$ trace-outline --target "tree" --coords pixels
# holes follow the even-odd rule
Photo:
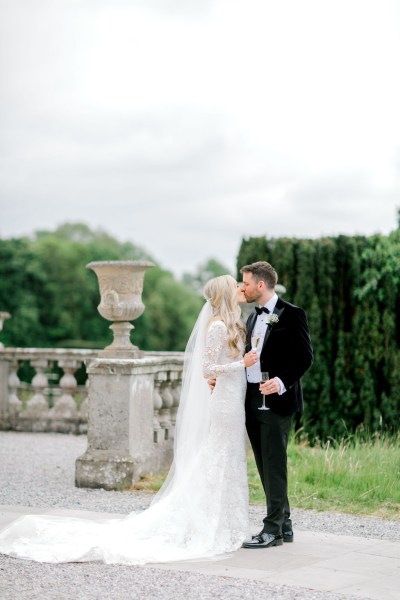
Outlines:
[[[196,274],[184,273],[182,277],[182,283],[189,288],[193,290],[196,294],[202,296],[205,284],[211,279],[218,276],[229,274],[231,274],[229,269],[224,265],[215,259],[210,257],[208,260],[197,267]]]
[[[121,243],[102,231],[91,231],[87,225],[77,223],[63,225],[54,231],[39,231],[30,239],[0,240],[0,309],[12,313],[12,319],[7,322],[2,338],[7,346],[101,348],[110,343],[112,338],[108,322],[98,314],[97,307],[100,298],[97,280],[94,274],[84,267],[88,262],[99,260],[132,260],[143,259],[155,261],[147,251],[131,243]],[[171,273],[157,267],[146,272],[143,296],[146,309],[143,315],[136,321],[132,341],[144,350],[172,351],[184,348],[202,303],[196,294],[181,283],[177,282]]]
[[[29,240],[25,239],[11,239],[6,241],[0,239],[0,309],[11,313],[12,319],[8,320],[2,334],[2,340],[6,346],[20,346],[31,345],[35,341],[38,346],[45,344],[46,334],[41,327],[39,300],[46,282],[47,276],[36,258]]]

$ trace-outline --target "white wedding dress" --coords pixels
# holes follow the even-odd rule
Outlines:
[[[215,321],[211,325],[203,342],[192,356],[201,348],[203,357],[200,361],[201,378],[192,378],[188,393],[192,403],[183,403],[180,421],[178,410],[177,429],[183,441],[175,447],[174,462],[166,482],[146,511],[129,514],[126,518],[94,522],[87,519],[35,515],[20,517],[0,533],[0,553],[20,558],[52,563],[94,561],[102,561],[106,563],[133,564],[155,563],[215,557],[236,550],[249,535],[244,403],[246,382],[243,360],[229,358],[226,327],[222,321]],[[209,390],[205,377],[216,376],[217,381],[213,394]],[[203,312],[203,320],[209,318],[208,309]]]

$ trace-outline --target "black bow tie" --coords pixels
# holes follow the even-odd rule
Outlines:
[[[264,312],[268,314],[270,313],[269,309],[265,307],[258,308],[256,305],[255,310],[258,316]]]

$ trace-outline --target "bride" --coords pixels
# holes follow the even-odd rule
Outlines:
[[[77,518],[32,515],[22,517],[12,523],[0,533],[0,553],[41,562],[67,562],[102,561],[106,563],[133,564],[155,563],[214,557],[238,549],[249,535],[244,403],[246,386],[245,368],[258,361],[255,351],[244,355],[244,328],[240,320],[239,302],[245,301],[234,279],[228,274],[209,280],[204,289],[206,301],[196,322],[185,351],[182,390],[176,425],[173,462],[167,479],[147,510],[140,513],[132,513],[121,519],[94,521]],[[214,392],[210,392],[207,382],[208,378],[217,378]]]

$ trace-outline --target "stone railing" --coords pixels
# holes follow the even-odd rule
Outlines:
[[[87,399],[86,372],[83,384],[78,385],[75,373],[98,355],[96,351],[83,350],[16,348],[7,348],[0,351],[0,429],[8,429],[20,431],[29,431],[75,433],[86,433],[88,412]]]
[[[0,348],[0,430],[71,433],[76,434],[87,433],[88,417],[88,382],[86,370],[97,358],[98,352],[93,350],[67,349]],[[153,427],[152,440],[155,445],[165,444],[172,447],[176,414],[179,400],[183,360],[183,353],[157,352],[147,352],[143,358],[131,361],[132,374],[139,373],[144,374],[150,388],[153,414]]]

